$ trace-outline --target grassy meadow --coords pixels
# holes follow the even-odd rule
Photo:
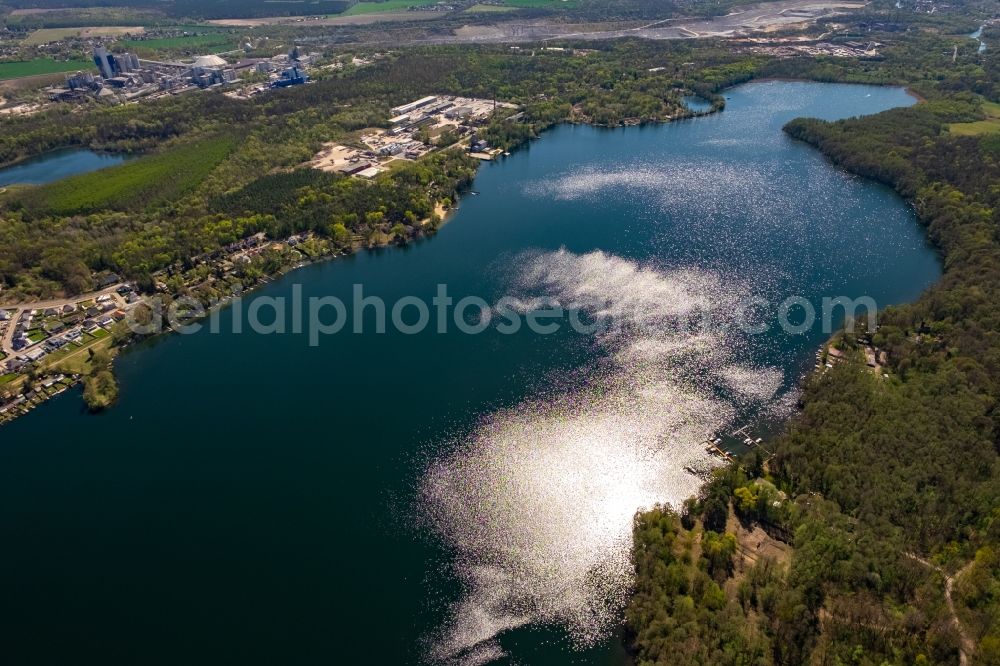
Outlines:
[[[6,80],[27,77],[89,69],[94,69],[93,61],[85,60],[58,61],[45,58],[38,58],[30,61],[12,62],[0,62],[0,80]]]
[[[959,136],[975,136],[992,133],[1000,132],[1000,104],[996,103],[984,102],[982,107],[984,112],[988,117],[984,120],[966,123],[954,123],[949,126],[950,133]]]
[[[237,38],[233,35],[222,33],[215,34],[201,34],[184,36],[148,39],[133,39],[123,40],[117,43],[127,50],[138,50],[167,51],[186,49],[191,50],[203,50],[214,49],[218,47],[233,47]]]
[[[406,11],[408,8],[413,7],[436,4],[438,0],[386,0],[383,2],[359,2],[353,5],[351,8],[336,16],[349,16],[400,11]]]
[[[138,26],[93,26],[88,27],[44,28],[32,32],[24,41],[24,45],[40,45],[72,38],[78,38],[115,37],[121,35],[142,33],[145,28]]]

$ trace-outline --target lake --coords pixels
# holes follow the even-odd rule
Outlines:
[[[686,108],[693,112],[702,113],[711,110],[712,104],[707,100],[701,97],[694,95],[687,95],[683,97],[682,101]]]
[[[126,160],[127,155],[95,152],[87,149],[64,149],[50,152],[18,163],[0,170],[0,187],[19,184],[37,185],[51,182],[70,176],[88,172],[118,164]]]
[[[789,82],[759,82],[728,90],[726,112],[667,125],[608,129],[563,125],[508,158],[484,166],[458,210],[433,240],[306,267],[270,284],[255,297],[336,296],[349,303],[354,285],[391,303],[410,295],[429,302],[444,283],[451,297],[509,298],[516,312],[537,312],[546,302],[575,303],[585,322],[612,320],[617,324],[586,335],[572,330],[462,333],[453,321],[446,332],[336,334],[311,347],[307,334],[233,334],[233,308],[221,313],[221,334],[168,335],[131,348],[115,363],[121,382],[121,403],[99,417],[85,414],[78,392],[68,392],[0,430],[0,550],[6,659],[11,663],[136,664],[623,664],[619,622],[630,582],[630,522],[635,509],[656,502],[679,502],[699,489],[697,472],[715,464],[699,442],[721,429],[784,419],[795,402],[797,384],[826,335],[817,326],[795,336],[774,325],[757,334],[727,325],[694,330],[672,324],[700,312],[727,323],[749,298],[776,304],[790,297],[870,296],[881,305],[912,300],[939,277],[940,265],[909,207],[889,189],[840,172],[814,150],[783,135],[782,124],[799,115],[838,119],[914,103],[902,89]],[[355,321],[371,332],[377,313],[372,309]]]

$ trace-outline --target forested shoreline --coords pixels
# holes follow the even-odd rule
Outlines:
[[[639,664],[845,664],[1000,663],[1000,459],[998,455],[1000,376],[1000,133],[960,136],[949,128],[983,118],[983,103],[1000,99],[997,53],[987,51],[980,64],[970,57],[956,67],[932,66],[911,53],[937,39],[920,34],[884,64],[783,61],[768,67],[768,73],[836,81],[910,84],[926,101],[914,107],[832,123],[800,118],[785,127],[789,135],[814,146],[843,168],[892,186],[913,205],[944,261],[944,276],[916,302],[887,309],[870,341],[889,355],[885,378],[867,368],[854,335],[834,340],[849,360],[807,380],[798,413],[775,442],[771,461],[746,460],[718,473],[701,496],[678,513],[662,508],[636,518],[637,589],[628,612],[629,642]],[[736,524],[777,528],[794,549],[787,567],[766,558],[752,563],[735,542]]]

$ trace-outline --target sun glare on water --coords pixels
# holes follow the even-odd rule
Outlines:
[[[618,627],[633,577],[630,555],[632,520],[636,510],[658,503],[677,504],[696,492],[702,481],[688,470],[705,470],[715,463],[699,444],[734,417],[734,405],[772,400],[783,378],[780,371],[737,364],[737,344],[723,333],[684,330],[668,324],[699,310],[725,312],[740,290],[713,273],[694,270],[663,272],[600,252],[578,255],[563,251],[520,257],[517,297],[528,307],[544,298],[574,304],[592,316],[613,317],[619,324],[598,336],[606,360],[584,388],[543,397],[486,417],[472,434],[429,465],[421,489],[427,519],[453,550],[464,593],[451,610],[451,620],[432,638],[428,658],[433,663],[483,664],[504,656],[497,637],[507,630],[528,624],[562,625],[576,648],[592,646]]]

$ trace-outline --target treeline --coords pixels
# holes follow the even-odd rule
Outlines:
[[[63,2],[50,0],[5,0],[4,5],[16,9],[87,9],[122,8],[130,10],[151,10],[175,19],[190,18],[212,19],[231,18],[247,18],[272,16],[335,13],[344,11],[354,4],[357,0],[318,0],[308,3],[277,3],[266,0],[211,0],[207,2],[195,0],[68,0]]]
[[[148,103],[110,108],[97,107],[88,111],[69,105],[57,105],[50,110],[36,115],[9,118],[0,129],[0,164],[5,164],[60,148],[77,146],[110,151],[132,153],[150,150],[173,138],[202,131],[245,126],[260,117],[261,111],[256,107],[219,94],[182,95],[165,98]]]

